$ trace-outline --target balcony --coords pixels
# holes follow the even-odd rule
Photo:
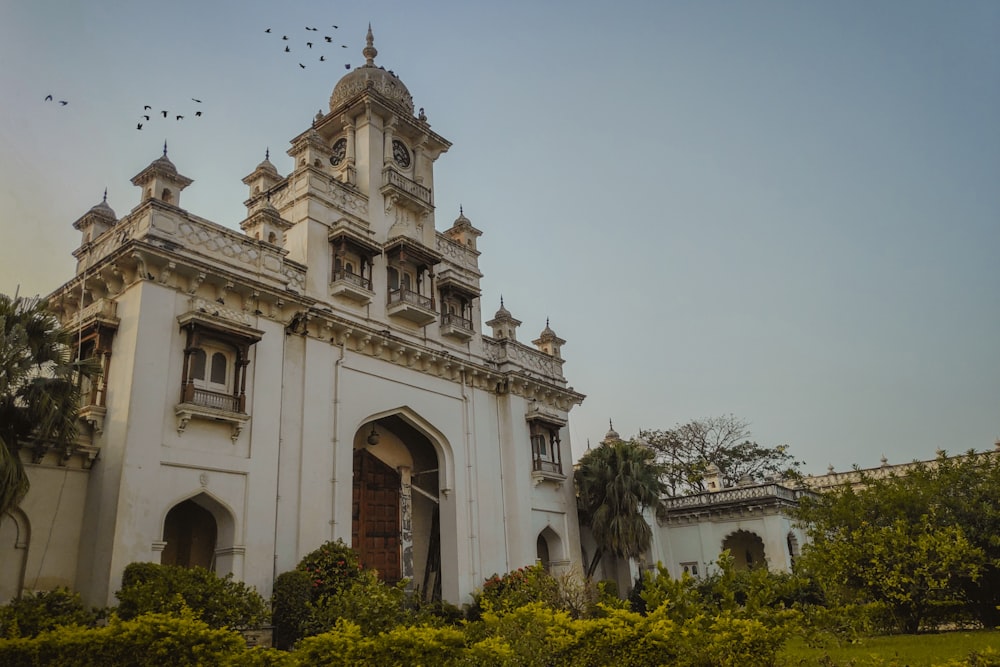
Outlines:
[[[437,314],[435,310],[434,299],[404,288],[389,289],[387,308],[388,315],[407,320],[421,326],[427,325],[437,319]]]
[[[191,418],[228,423],[231,429],[231,440],[235,444],[250,416],[245,413],[239,396],[210,391],[186,385],[184,389],[182,402],[175,407],[175,415],[177,419],[177,434],[183,434]]]
[[[340,296],[365,305],[372,301],[373,295],[371,280],[355,273],[341,269],[334,272],[333,279],[330,286],[330,296]]]
[[[561,462],[548,460],[536,454],[533,457],[533,464],[532,477],[534,485],[536,486],[545,481],[553,482],[559,487],[566,479],[566,475],[562,473]]]
[[[421,215],[426,215],[433,211],[433,195],[430,189],[404,176],[390,166],[385,168],[382,173],[382,184],[380,191],[385,197],[394,203],[414,211]]]
[[[475,334],[472,321],[457,314],[446,313],[441,315],[441,321],[440,330],[442,335],[452,337],[464,342],[470,340]]]

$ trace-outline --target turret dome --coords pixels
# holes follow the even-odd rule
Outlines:
[[[365,47],[362,52],[366,59],[366,63],[342,77],[333,90],[329,104],[331,113],[339,108],[343,103],[369,88],[376,92],[382,97],[412,115],[414,110],[412,96],[403,82],[392,72],[375,65],[374,61],[377,51],[373,45],[373,34],[369,25]]]

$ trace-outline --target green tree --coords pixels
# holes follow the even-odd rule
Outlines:
[[[663,468],[664,480],[672,496],[705,492],[704,476],[711,463],[719,468],[725,485],[732,486],[745,477],[759,482],[773,475],[787,480],[800,478],[799,468],[802,464],[789,454],[787,445],[765,447],[752,440],[748,422],[730,415],[696,420],[665,430],[640,430],[639,438],[655,450]]]
[[[889,623],[904,632],[917,632],[922,626],[970,611],[991,627],[1000,595],[996,585],[1000,560],[1000,508],[1000,465],[997,454],[970,454],[950,460],[943,455],[930,464],[915,464],[901,475],[878,478],[864,474],[859,488],[845,486],[813,498],[803,498],[796,516],[807,525],[811,538],[796,566],[816,577],[832,601],[846,603],[875,603],[887,610]]]
[[[0,295],[0,516],[16,507],[27,492],[29,483],[18,453],[21,447],[43,448],[50,445],[70,446],[77,438],[77,414],[81,392],[80,376],[92,377],[98,373],[98,367],[90,360],[75,360],[72,335],[64,329],[42,300]]]
[[[592,575],[605,551],[621,558],[637,557],[649,547],[653,530],[642,515],[646,508],[658,509],[665,489],[661,479],[662,468],[657,464],[655,452],[644,445],[635,442],[611,441],[587,452],[579,461],[574,475],[581,519],[590,529],[598,546],[585,574],[589,579]]]

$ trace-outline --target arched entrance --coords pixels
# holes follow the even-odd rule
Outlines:
[[[161,563],[167,565],[178,565],[184,567],[201,567],[211,570],[215,570],[215,554],[218,529],[214,516],[208,510],[190,499],[176,505],[168,512],[164,523],[163,538],[165,545],[161,558]]]
[[[553,570],[553,566],[558,566],[565,563],[562,544],[562,541],[557,533],[549,525],[538,534],[536,541],[536,560],[548,573],[557,574]]]
[[[735,569],[740,570],[750,569],[754,567],[767,566],[764,549],[764,545],[762,539],[754,533],[743,530],[738,530],[725,538],[722,544],[722,550],[729,550],[734,560]]]
[[[352,517],[352,548],[359,552],[363,566],[377,569],[382,579],[391,583],[406,577],[425,599],[441,599],[441,559],[438,455],[428,435],[406,413],[396,413],[364,424],[355,434]]]

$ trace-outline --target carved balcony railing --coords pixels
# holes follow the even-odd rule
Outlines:
[[[451,313],[443,313],[441,316],[441,332],[443,335],[450,336],[464,342],[472,338],[474,334],[473,324],[471,320],[460,315]]]
[[[433,207],[432,190],[404,176],[391,167],[387,167],[383,172],[383,189],[391,188],[397,190],[411,198],[428,206]]]
[[[185,388],[184,402],[193,404],[202,407],[236,413],[242,413],[239,397],[227,394],[196,388],[188,384]]]
[[[431,297],[426,296],[402,287],[389,290],[387,302],[387,311],[389,315],[403,318],[421,326],[431,323],[438,317],[435,308],[435,300]]]
[[[533,459],[533,470],[538,472],[549,473],[562,474],[561,462],[555,461],[550,461],[537,456]]]
[[[360,288],[365,289],[370,291],[372,289],[371,284],[371,280],[353,272],[347,271],[346,269],[334,270],[333,280],[334,282],[343,281]]]
[[[336,269],[333,274],[330,289],[331,296],[341,296],[362,304],[366,304],[371,302],[373,295],[371,279],[344,269]]]
[[[434,299],[405,288],[390,289],[388,303],[391,305],[397,303],[404,303],[416,305],[423,308],[434,309]]]

